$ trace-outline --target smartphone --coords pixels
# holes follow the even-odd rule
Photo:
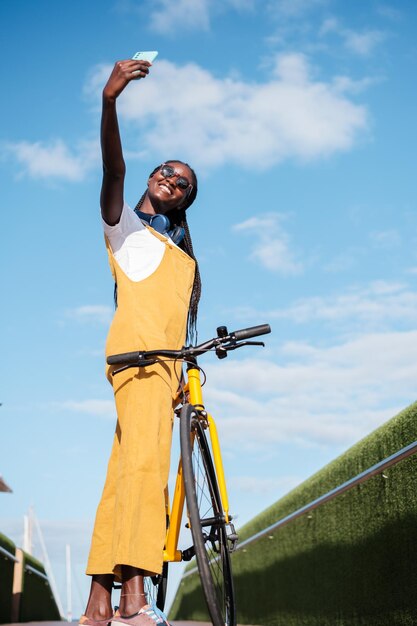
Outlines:
[[[158,55],[158,51],[141,51],[143,52],[138,52],[131,58],[134,60],[143,60],[152,63],[157,56]]]

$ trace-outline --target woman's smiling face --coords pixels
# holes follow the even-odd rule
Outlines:
[[[171,171],[168,170],[169,176],[162,165],[148,180],[148,193],[151,201],[158,213],[165,213],[173,209],[180,207],[189,194],[192,188],[193,175],[189,167],[183,163],[177,162],[170,162],[166,165]],[[183,189],[184,179],[189,183],[187,187]]]

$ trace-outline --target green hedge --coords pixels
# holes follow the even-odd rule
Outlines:
[[[0,553],[0,623],[6,623],[11,621],[12,592],[13,586],[14,561],[2,553]],[[14,556],[15,554],[15,544],[0,532],[0,546],[6,550]]]
[[[281,626],[405,626],[417,624],[417,455],[413,455],[375,477],[328,502],[284,527],[234,553],[233,560],[239,623]],[[239,531],[240,540],[244,540],[404,447],[417,439],[417,404],[414,404],[367,437],[255,518]],[[182,580],[171,611],[171,619],[207,619],[195,575]]]
[[[47,581],[34,573],[30,572],[24,567],[24,574],[20,607],[19,622],[36,621],[56,621],[61,619],[59,612],[51,587]],[[24,553],[24,566],[28,565],[45,575],[45,570],[43,564],[28,553]]]

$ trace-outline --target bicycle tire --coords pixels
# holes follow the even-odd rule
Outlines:
[[[145,593],[146,593],[148,603],[154,602],[161,611],[164,611],[166,597],[168,578],[168,562],[164,562],[163,565],[162,573],[158,575],[150,577],[145,577],[144,582]]]
[[[230,554],[220,495],[213,462],[203,425],[197,417],[197,413],[192,405],[186,405],[181,409],[180,422],[180,438],[183,473],[187,507],[201,584],[213,626],[236,626],[236,616],[233,581]]]

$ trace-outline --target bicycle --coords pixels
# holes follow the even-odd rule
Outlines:
[[[113,371],[113,375],[132,367],[144,367],[168,360],[181,361],[187,364],[186,373],[188,380],[182,380],[177,398],[177,405],[182,403],[182,407],[174,409],[180,420],[180,456],[172,504],[167,495],[167,532],[163,558],[164,562],[162,574],[146,579],[146,592],[151,595],[159,609],[164,610],[169,562],[189,561],[195,556],[204,595],[213,626],[236,626],[236,612],[230,554],[235,548],[238,539],[229,510],[227,490],[216,426],[213,418],[206,410],[203,402],[202,387],[206,381],[205,374],[197,363],[197,357],[213,350],[219,359],[225,358],[228,352],[249,345],[265,345],[261,343],[247,340],[271,332],[270,326],[265,324],[228,333],[226,326],[217,327],[217,337],[196,346],[184,347],[180,350],[164,350],[138,351],[109,356],[106,362],[110,365],[122,365]],[[187,508],[188,521],[185,527],[191,530],[192,546],[180,551],[178,545],[185,500]],[[200,372],[205,375],[201,382]],[[210,435],[210,445],[206,434]]]

